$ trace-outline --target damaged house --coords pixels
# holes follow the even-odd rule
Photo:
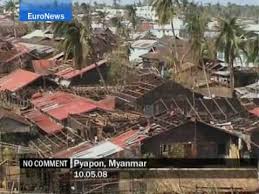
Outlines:
[[[238,144],[238,137],[230,133],[225,132],[224,130],[220,130],[212,127],[200,122],[194,122],[190,121],[177,127],[173,127],[170,129],[164,132],[146,139],[142,141],[142,154],[151,154],[157,157],[164,157],[187,158],[223,158],[229,155],[228,151],[230,147],[231,143]]]
[[[19,23],[14,26],[13,24],[13,20],[10,17],[6,16],[2,16],[1,14],[0,19],[0,36],[2,37],[9,36],[14,34],[14,29],[15,27],[17,37],[20,37],[26,34],[28,31],[29,30],[27,25],[22,23]]]
[[[154,115],[159,114],[165,110],[169,109],[167,101],[171,101],[172,97],[177,98],[182,98],[183,95],[190,96],[202,96],[196,93],[195,93],[179,84],[175,82],[170,80],[168,81],[164,80],[159,76],[155,74],[151,73],[141,74],[137,79],[132,81],[129,85],[125,86],[123,90],[119,92],[114,94],[118,99],[118,104],[122,104],[124,105],[145,113],[147,115],[153,116]]]
[[[18,69],[5,76],[0,79],[0,86],[1,98],[3,102],[22,103],[25,103],[31,96],[33,94],[40,89],[46,88],[47,86],[50,87],[55,88],[56,84],[55,83],[50,81],[44,77],[39,74],[25,70],[21,69]],[[27,106],[25,104],[21,105]]]
[[[185,115],[185,117],[191,119],[184,124],[165,132],[158,135],[150,138],[150,140],[147,139],[147,145],[143,144],[143,150],[148,149],[149,151],[156,150],[153,154],[158,155],[171,149],[170,144],[184,144],[180,146],[184,151],[182,156],[208,157],[211,153],[211,157],[219,157],[220,155],[224,157],[230,154],[229,149],[231,144],[234,144],[238,150],[238,157],[243,157],[248,156],[253,157],[258,154],[259,143],[257,139],[258,135],[259,122],[256,117],[247,112],[237,99],[226,99],[228,98],[210,99],[196,98],[192,101],[186,97],[176,99],[172,98],[169,108],[171,109],[162,114],[170,114],[173,116],[179,114]],[[163,122],[168,124],[168,118],[160,122],[163,127]],[[198,144],[202,144],[207,142],[207,146],[203,146],[199,147]],[[169,146],[165,145],[163,150],[163,142],[168,142]],[[156,144],[156,148],[149,148],[150,146]],[[153,118],[156,119],[157,115]],[[177,141],[182,141],[181,143]],[[189,143],[189,145],[184,146]]]
[[[55,72],[54,77],[55,75],[54,81],[55,79],[55,82],[62,86],[67,87],[95,84],[100,83],[101,78],[100,77],[100,73],[104,80],[108,79],[107,78],[107,74],[108,74],[109,67],[106,60],[103,60],[96,63],[89,65],[85,67],[80,70],[78,70],[71,66],[67,65],[61,65],[51,68],[51,71]]]
[[[192,54],[189,48],[190,44],[188,40],[180,39],[175,39],[175,40],[171,37],[164,36],[163,38],[159,39],[157,45],[147,53],[140,56],[142,59],[143,67],[146,68],[156,68],[162,77],[167,77],[169,76],[165,73],[173,66],[173,61],[176,57],[174,53],[175,50],[174,45],[175,45],[177,52],[177,56],[180,63],[181,61],[181,69],[179,69],[175,66],[179,65],[177,63],[174,67],[174,72],[181,71],[181,73],[188,71],[191,71],[195,66],[193,62]],[[167,65],[170,64],[170,66]]]
[[[115,111],[96,110],[87,113],[75,115],[70,115],[68,119],[67,125],[72,128],[78,131],[78,134],[88,140],[94,141],[98,141],[113,137],[115,135],[124,131],[132,126],[139,124],[141,120],[145,121],[145,118],[141,115],[135,113],[135,114],[129,112]]]
[[[30,54],[30,53],[32,50],[31,49],[20,46],[14,45],[10,42],[2,40],[0,40],[0,73],[3,74],[9,73],[14,70],[18,68],[25,68],[27,63],[33,58]]]
[[[1,141],[7,142],[8,143],[17,144],[18,141],[21,145],[26,145],[27,141],[33,138],[33,134],[34,130],[33,127],[30,122],[29,122],[23,117],[11,111],[1,108],[0,109],[0,125]]]
[[[32,147],[37,149],[44,156],[51,154],[59,150],[74,146],[81,142],[85,141],[85,137],[81,135],[78,131],[67,126],[68,118],[72,115],[77,114],[81,114],[93,111],[97,109],[110,110],[107,107],[89,99],[88,99],[68,93],[60,91],[54,92],[47,92],[43,93],[39,92],[33,95],[31,102],[33,106],[31,109],[25,110],[22,114],[30,121],[38,127],[39,131],[39,137],[35,141],[31,141],[30,143]]]

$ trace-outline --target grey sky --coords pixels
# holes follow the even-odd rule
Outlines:
[[[244,5],[246,4],[253,5],[259,5],[259,0],[193,0],[197,2],[210,3],[215,4],[219,2],[219,3],[224,4],[226,4],[228,2]],[[112,4],[113,0],[77,0],[80,2],[91,2],[93,3],[95,1],[99,3],[101,3],[105,2],[107,4]],[[121,0],[121,3],[125,4],[129,4],[135,2],[133,1],[137,2],[140,0]]]

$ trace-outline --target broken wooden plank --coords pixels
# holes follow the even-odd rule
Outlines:
[[[62,146],[58,144],[52,140],[51,141],[51,137],[50,139],[47,135],[43,137],[47,139],[45,140],[47,140],[56,146],[57,147],[59,147]]]
[[[53,137],[54,137],[64,144],[67,145],[67,142],[58,136],[54,134],[53,133]]]
[[[145,82],[137,82],[138,86],[139,85],[145,86],[152,87],[151,89],[156,87],[158,86]]]
[[[35,139],[47,149],[47,150],[52,151],[52,150],[49,145],[45,144],[40,138]]]
[[[139,92],[135,90],[127,89],[126,89],[122,92],[126,93],[124,92],[128,93],[127,92],[138,95],[138,97],[142,96],[145,94],[140,92]]]

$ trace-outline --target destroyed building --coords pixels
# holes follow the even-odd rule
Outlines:
[[[31,49],[16,45],[10,42],[11,41],[0,40],[0,73],[3,74],[9,73],[18,68],[26,68],[26,64],[33,58],[29,53],[33,51]]]
[[[55,79],[54,77],[55,82],[62,86],[67,87],[80,86],[85,85],[96,84],[100,83],[101,79],[107,80],[107,76],[109,67],[107,63],[107,61],[103,60],[93,64],[89,65],[85,67],[80,70],[78,70],[73,67],[64,64],[64,65],[52,67],[50,71],[56,72],[54,74]],[[100,76],[101,73],[102,79]]]

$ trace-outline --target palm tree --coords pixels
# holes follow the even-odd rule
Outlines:
[[[135,6],[131,5],[129,5],[125,8],[127,9],[128,18],[132,25],[134,32],[136,29],[137,23],[137,19],[136,10]]]
[[[251,63],[255,64],[259,64],[259,35],[253,32],[249,32],[246,36],[247,37],[247,41],[244,45],[243,49],[241,50],[243,51],[245,55],[247,60],[246,62],[247,64]]]
[[[118,8],[118,6],[120,2],[120,0],[113,0],[113,6],[116,8]]]
[[[80,6],[78,2],[75,2],[73,6],[73,10],[75,18],[76,16],[77,18],[79,13],[80,7]]]
[[[80,22],[76,19],[73,20],[73,21],[69,23],[65,22],[59,22],[53,23],[54,35],[55,36],[60,36],[64,37],[64,39],[61,46],[64,51],[65,55],[64,54],[65,60],[69,58],[69,57],[73,57],[73,66],[77,69],[82,69],[85,65],[86,64],[90,64],[94,62],[101,81],[105,87],[106,89],[106,85],[96,60],[98,57],[93,45],[93,40],[92,42],[93,37],[91,25],[91,23],[87,22],[82,23]]]
[[[107,12],[98,11],[97,14],[98,23],[102,24],[102,28],[104,28],[106,24],[105,25],[106,21],[106,18],[108,14]]]
[[[122,21],[122,18],[118,17],[113,17],[111,20],[112,26],[116,28],[116,33],[121,37],[126,39],[126,41],[129,37],[129,29],[127,28],[126,27],[121,21]]]
[[[62,36],[64,37],[64,41],[62,43],[62,47],[65,51],[65,59],[66,59],[72,56],[73,58],[73,64],[76,69],[80,69],[82,68],[84,64],[88,64],[93,61],[92,60],[94,55],[92,43],[91,38],[91,29],[87,28],[81,23],[76,19],[73,20],[73,21],[69,23],[65,22],[57,22],[53,23],[54,35],[57,36]]]
[[[173,19],[176,14],[176,7],[179,6],[180,6],[180,4],[178,0],[151,0],[151,4],[153,11],[154,9],[158,18],[158,21],[160,25],[164,25],[170,23],[171,23],[172,31],[175,39],[177,38],[175,32],[174,26]],[[176,41],[174,45],[174,50],[177,61],[178,59],[178,55],[176,47]]]
[[[122,42],[118,42],[118,46],[112,52],[108,54],[107,58],[108,60],[111,65],[109,69],[109,73],[108,74],[109,80],[112,84],[125,85],[127,81],[129,81],[135,75],[132,75],[132,71],[129,71],[130,64],[129,59],[130,49],[130,45]]]
[[[17,36],[15,25],[15,20],[16,6],[14,0],[9,0],[5,2],[5,9],[6,11],[10,11],[11,12],[11,16],[13,21],[13,31],[15,39]]]
[[[80,11],[84,14],[89,14],[91,11],[91,6],[89,4],[83,3],[80,5]]]
[[[219,34],[216,41],[216,47],[221,51],[224,53],[224,59],[228,66],[230,74],[230,86],[232,94],[233,96],[234,88],[234,82],[235,84],[234,75],[234,62],[236,58],[240,58],[240,51],[242,47],[241,46],[244,40],[244,32],[243,28],[239,23],[238,25],[237,18],[235,17],[230,17],[226,18],[218,18],[218,26],[217,26]]]
[[[190,50],[192,52],[194,59],[195,63],[197,64],[201,63],[206,81],[207,86],[209,95],[211,96],[211,95],[208,82],[207,74],[205,68],[204,59],[204,55],[210,55],[209,58],[213,57],[214,52],[209,49],[208,41],[205,38],[204,34],[206,30],[209,20],[208,15],[204,10],[203,8],[192,3],[188,6],[188,8],[185,17],[186,29],[188,33],[190,36],[191,45]],[[183,56],[181,60],[181,64],[182,63],[185,56]]]

